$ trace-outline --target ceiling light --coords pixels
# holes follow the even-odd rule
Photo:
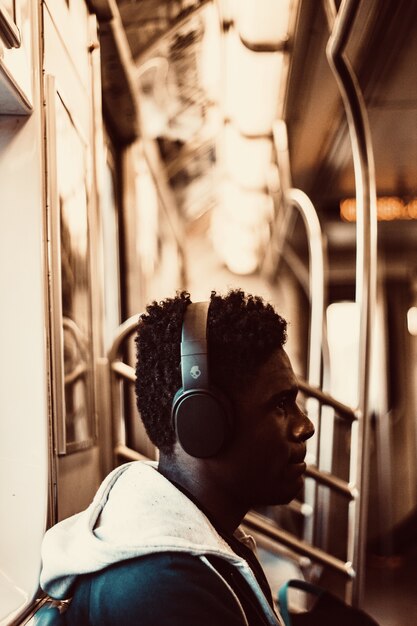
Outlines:
[[[213,102],[217,102],[220,100],[222,55],[220,26],[218,18],[218,14],[213,4],[208,4],[203,14],[204,22],[204,31],[201,46],[201,52],[198,58],[198,63],[200,78],[200,82],[208,97]]]
[[[268,181],[267,178],[272,159],[272,142],[265,138],[261,138],[251,139],[244,136],[232,125],[230,124],[225,127],[221,144],[221,156],[226,174],[239,184],[248,188],[261,189],[266,189]]]
[[[272,221],[274,210],[273,200],[268,194],[258,191],[244,189],[231,181],[226,181],[220,186],[219,199],[219,208],[221,208],[224,221],[228,223],[230,222],[244,224],[255,228],[259,225],[269,224]]]
[[[265,243],[262,231],[264,231],[264,225],[259,225],[260,229],[254,229],[247,225],[235,221],[226,222],[222,211],[217,209],[213,212],[211,224],[211,236],[214,249],[231,272],[241,275],[251,274],[259,267],[260,249]]]
[[[244,40],[255,45],[269,45],[274,46],[286,39],[288,31],[289,19],[291,7],[294,3],[290,0],[242,0],[239,2],[236,19],[236,27],[239,33]]]
[[[270,134],[272,130],[272,125],[278,114],[281,78],[284,62],[284,55],[279,52],[254,52],[246,48],[235,31],[231,28],[225,35],[225,98],[224,107],[225,117],[229,117],[237,126],[242,133],[253,136]]]

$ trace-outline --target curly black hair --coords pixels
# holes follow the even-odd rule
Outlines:
[[[211,383],[227,395],[241,388],[276,349],[283,346],[286,340],[286,321],[276,313],[273,307],[259,296],[247,295],[240,289],[233,289],[224,296],[211,292],[207,326],[208,358]],[[136,379],[136,392],[137,406],[146,430],[152,442],[165,454],[171,454],[175,440],[175,432],[171,424],[171,408],[174,395],[181,386],[180,349],[182,326],[185,310],[191,302],[189,292],[181,291],[173,298],[168,298],[160,302],[153,301],[140,317],[136,339],[137,350]]]

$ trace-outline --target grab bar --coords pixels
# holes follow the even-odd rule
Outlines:
[[[357,452],[351,456],[350,475],[354,483],[359,483],[361,498],[351,503],[350,517],[353,522],[353,529],[349,539],[348,552],[357,575],[347,598],[356,606],[361,604],[364,583],[365,561],[365,543],[367,519],[370,411],[369,398],[372,328],[376,295],[377,231],[375,174],[372,144],[368,118],[363,96],[357,79],[344,53],[359,6],[359,0],[344,0],[335,18],[333,27],[326,49],[329,64],[335,76],[341,95],[346,113],[352,148],[356,190],[357,234],[356,269],[356,301],[360,307],[359,395],[358,421],[353,425],[351,447]],[[328,17],[334,13],[334,0],[325,0]]]

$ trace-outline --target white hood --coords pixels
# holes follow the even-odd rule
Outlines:
[[[40,581],[42,589],[55,599],[66,599],[71,593],[71,587],[77,576],[101,570],[114,563],[143,555],[160,552],[184,552],[198,556],[215,555],[224,558],[240,571],[257,597],[270,624],[280,624],[262,592],[250,568],[244,559],[238,557],[221,537],[198,507],[156,470],[156,464],[137,461],[120,466],[108,475],[101,485],[89,507],[84,511],[62,521],[47,531],[42,546],[42,569]],[[254,541],[239,529],[235,535],[247,544]]]
[[[77,575],[101,570],[111,564],[138,556],[157,552],[178,551],[199,555],[216,554],[236,564],[245,562],[237,556],[215,530],[208,520],[194,504],[157,471],[155,463],[133,462],[120,466],[108,475],[97,492],[92,503],[86,510],[60,522],[46,533],[42,548],[42,561],[41,586],[52,597],[61,599],[67,596],[70,587]]]

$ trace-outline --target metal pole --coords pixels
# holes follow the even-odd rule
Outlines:
[[[351,503],[349,524],[348,559],[352,561],[356,574],[347,599],[355,605],[360,605],[363,593],[365,562],[365,546],[367,518],[369,458],[369,425],[370,419],[369,396],[371,339],[376,293],[377,231],[374,161],[368,117],[362,93],[356,77],[343,52],[349,37],[359,4],[359,0],[344,0],[337,14],[332,32],[326,50],[329,64],[335,76],[343,101],[347,118],[352,148],[356,190],[357,235],[356,268],[356,300],[360,308],[360,349],[358,374],[359,418],[352,428],[350,482],[359,486],[360,499]],[[331,10],[333,2],[326,0]]]
[[[309,286],[311,310],[310,317],[309,350],[307,378],[308,383],[314,387],[321,387],[321,362],[323,335],[325,286],[323,239],[319,220],[314,206],[306,194],[298,189],[291,188],[286,191],[285,198],[287,203],[297,208],[302,217],[306,229],[309,249]],[[319,435],[308,442],[308,451],[309,463],[318,464],[318,454],[320,437],[319,402],[313,398],[309,398],[307,406],[307,412]],[[306,482],[305,489],[305,502],[314,508],[317,500],[316,485]],[[315,516],[305,519],[304,530],[304,539],[312,543],[314,535],[314,524]]]
[[[297,208],[303,219],[307,233],[309,251],[311,312],[308,371],[307,380],[311,386],[321,387],[321,358],[323,334],[324,303],[325,295],[325,276],[323,242],[321,227],[315,208],[308,196],[299,189],[292,188],[287,190],[285,195],[287,202]]]

